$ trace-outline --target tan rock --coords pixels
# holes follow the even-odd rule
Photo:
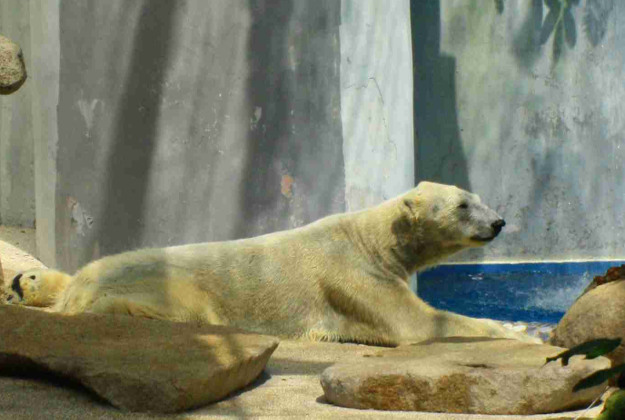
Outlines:
[[[599,338],[622,338],[625,342],[625,280],[617,280],[596,286],[580,297],[569,309],[553,331],[550,343],[559,346],[569,348],[587,341]],[[615,364],[625,363],[625,344],[622,343],[616,350],[607,355]]]
[[[26,69],[21,48],[9,39],[0,35],[0,94],[5,95],[12,93],[19,89],[23,84],[27,78]]]
[[[79,382],[118,408],[132,411],[175,412],[207,404],[220,399],[252,382],[261,372],[278,344],[277,338],[244,332],[228,327],[181,324],[123,316],[84,314],[73,316],[60,315],[21,307],[0,306],[0,372],[38,374],[50,372]]]
[[[603,276],[599,275],[594,277],[592,282],[585,289],[580,296],[582,296],[591,290],[599,286],[607,283],[621,280],[625,280],[625,263],[624,265],[618,266],[610,267]]]
[[[366,361],[380,351],[379,347],[343,343],[313,342],[305,340],[281,340],[265,369],[268,375],[262,375],[262,385],[249,387],[243,392],[237,392],[215,403],[183,414],[184,420],[210,420],[218,418],[292,418],[382,420],[388,419],[433,420],[501,420],[501,416],[415,412],[406,412],[350,409],[326,403],[318,378],[324,370],[333,364],[358,360]],[[0,420],[33,419],[69,419],[92,420],[108,419],[131,420],[153,419],[155,415],[123,412],[108,404],[99,403],[90,394],[56,381],[43,381],[26,377],[8,377],[0,375]],[[533,416],[531,420],[587,420],[595,417],[601,410],[601,401],[598,406],[585,413],[585,408],[580,410]],[[528,416],[507,416],[505,420],[530,420]]]
[[[606,359],[585,360],[575,356],[566,368],[559,363],[544,364],[547,357],[557,354],[564,350],[547,345],[523,343],[513,340],[469,338],[440,339],[378,352],[369,358],[334,365],[323,372],[321,382],[327,401],[345,407],[365,409],[481,414],[533,414],[550,413],[588,404],[604,390],[602,386],[574,393],[571,388],[581,379],[600,369],[608,368],[610,362]]]

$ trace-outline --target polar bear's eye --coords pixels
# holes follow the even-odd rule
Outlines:
[[[460,204],[459,203],[458,208],[463,209],[468,209],[469,207],[468,203],[464,202]]]

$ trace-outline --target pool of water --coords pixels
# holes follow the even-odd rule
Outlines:
[[[623,261],[595,262],[545,263],[503,264],[465,265],[446,265],[418,274],[418,295],[434,307],[474,317],[495,319],[505,321],[514,321],[548,323],[557,323],[572,304],[596,275],[603,275],[608,268],[623,264]]]

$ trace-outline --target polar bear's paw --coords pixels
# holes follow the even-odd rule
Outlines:
[[[518,331],[514,329],[511,324],[506,323],[490,319],[482,319],[480,320],[486,322],[494,331],[493,337],[499,336],[505,338],[512,339],[528,343],[537,344],[543,344],[543,342],[540,338],[532,336],[523,331]]]

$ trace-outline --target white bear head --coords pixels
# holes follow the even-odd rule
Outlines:
[[[404,209],[402,219],[395,223],[393,230],[403,245],[412,248],[412,253],[420,257],[419,266],[423,264],[430,265],[451,254],[466,248],[482,246],[493,240],[501,231],[506,222],[496,212],[482,203],[478,195],[468,192],[454,186],[440,184],[429,182],[421,182],[416,188],[401,196],[400,206]]]
[[[481,202],[478,195],[463,190],[455,186],[426,182],[421,182],[404,200],[405,204],[410,208],[426,232],[435,237],[437,241],[443,244],[455,244],[469,246],[481,246],[493,240],[501,231],[505,223],[501,216]]]

